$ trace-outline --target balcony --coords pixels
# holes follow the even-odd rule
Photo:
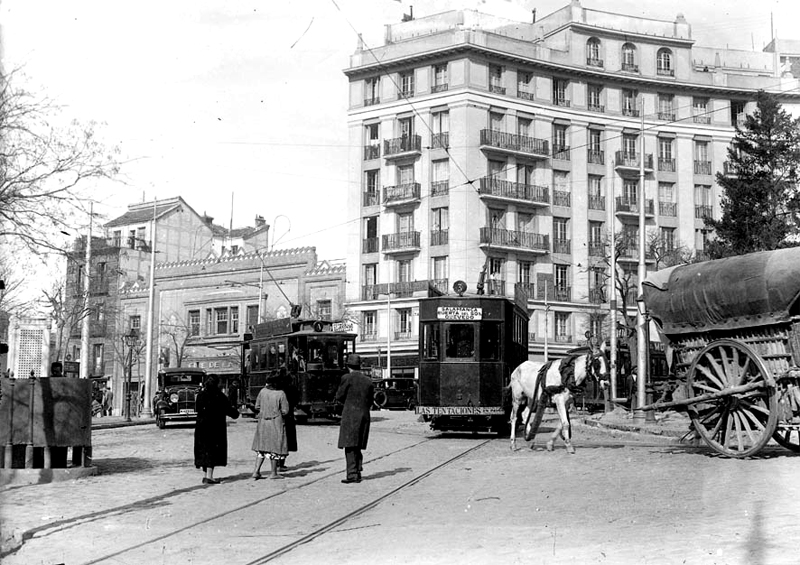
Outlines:
[[[393,186],[383,187],[383,200],[382,202],[384,206],[393,206],[420,202],[420,183],[409,183]]]
[[[442,132],[431,135],[431,149],[445,149],[449,148],[449,132]]]
[[[447,294],[449,289],[449,282],[447,278],[441,279],[434,279],[430,281],[430,287],[434,289],[443,294]]]
[[[553,238],[553,253],[566,254],[571,254],[571,240],[567,239],[559,239]]]
[[[392,234],[387,234],[382,236],[382,249],[384,253],[393,253],[419,251],[420,247],[420,231],[413,231],[411,232],[403,232]]]
[[[563,207],[571,207],[571,193],[567,191],[555,190],[553,192],[553,205]]]
[[[547,235],[525,232],[508,230],[499,228],[491,228],[485,227],[480,229],[480,247],[489,247],[502,248],[510,250],[518,250],[529,251],[543,254],[549,252],[549,238]]]
[[[616,214],[623,216],[632,216],[638,218],[639,210],[638,199],[631,199],[627,197],[616,197]],[[651,199],[645,199],[645,215],[652,218],[654,215],[654,201]]]
[[[488,295],[494,295],[505,296],[505,286],[506,288],[505,280],[495,278],[491,278],[495,275],[491,275],[484,283],[484,292]]]
[[[445,83],[441,84],[433,85],[431,91],[432,93],[436,93],[448,91],[449,85],[450,84]]]
[[[734,163],[726,160],[723,164],[723,171],[724,175],[729,176],[737,176],[739,173],[738,166]]]
[[[504,95],[506,94],[506,88],[495,84],[491,84],[489,88],[489,92],[497,94]]]
[[[362,287],[361,300],[377,300],[380,294],[378,285],[363,285]]]
[[[408,135],[397,138],[384,140],[384,156],[387,158],[395,158],[409,155],[410,154],[421,154],[421,136],[417,135],[407,136]]]
[[[520,292],[527,297],[528,301],[535,297],[535,284],[530,282],[521,282],[515,284],[515,293],[516,291]]]
[[[360,341],[365,342],[377,342],[378,340],[378,334],[375,332],[365,332],[360,335]]]
[[[624,116],[635,117],[639,117],[639,110],[635,108],[629,107],[623,107],[622,111],[622,115]]]
[[[659,216],[670,217],[677,217],[677,205],[675,202],[659,201]]]
[[[629,262],[638,262],[639,258],[639,248],[638,243],[628,242],[624,242],[621,246],[617,247],[617,253],[620,261]],[[645,262],[654,262],[654,256],[652,251],[646,250],[645,253]]]
[[[571,106],[571,102],[568,100],[564,98],[559,96],[554,99],[553,104],[556,106],[565,107],[569,108]]]
[[[548,288],[548,299],[563,302],[567,302],[571,300],[571,287],[566,286],[556,285],[556,286]]]
[[[604,64],[603,60],[598,58],[591,57],[587,57],[587,63],[586,61],[587,66],[602,68],[603,68]]]
[[[535,96],[534,93],[518,87],[517,96],[518,98],[531,101],[535,100]]]
[[[594,257],[606,257],[606,248],[604,243],[598,242],[590,241],[588,247],[589,256]]]
[[[368,191],[363,193],[363,206],[367,207],[368,206],[375,206],[379,204],[379,193],[376,191]]]
[[[661,68],[657,68],[657,75],[660,76],[667,76],[674,77],[675,73],[674,69]]]
[[[588,208],[593,210],[597,210],[604,211],[605,209],[605,197],[597,195],[588,195]]]
[[[435,181],[431,183],[431,196],[446,196],[449,192],[449,180],[445,180],[443,181]]]
[[[449,230],[432,230],[430,233],[430,245],[433,246],[441,245],[445,245],[449,243]]]
[[[713,207],[709,205],[695,205],[695,219],[703,219],[706,217],[713,218]]]
[[[637,64],[627,63],[623,62],[621,65],[621,70],[625,72],[637,73],[639,72],[639,68]]]
[[[588,111],[599,113],[604,113],[605,111],[604,105],[594,104],[589,103],[587,106]]]
[[[694,160],[694,174],[705,175],[712,175],[712,165],[710,161],[704,161]]]
[[[658,171],[665,172],[676,172],[676,163],[675,159],[666,159],[658,158]]]
[[[570,161],[570,147],[565,145],[557,145],[553,144],[553,158],[559,160]]]
[[[404,90],[400,89],[402,90],[398,90],[398,98],[401,99],[406,99],[414,97],[414,93],[415,94],[413,89],[408,89]]]
[[[572,343],[573,339],[572,335],[566,334],[558,334],[554,335],[554,342],[559,343]]]
[[[669,111],[665,112],[660,111],[656,113],[659,120],[668,121],[675,121],[676,119],[676,114],[673,112]]]
[[[375,97],[367,98],[364,99],[364,106],[369,106],[376,105],[380,103],[380,98],[376,96]]]
[[[587,159],[590,164],[604,165],[604,151],[599,150],[595,150],[589,149],[587,152]]]
[[[364,160],[372,160],[380,158],[380,146],[381,145],[377,144],[364,145]]]
[[[431,282],[427,280],[420,281],[406,281],[389,283],[388,288],[388,292],[400,298],[407,298],[415,296],[415,293],[424,293],[427,295],[431,286]],[[387,294],[385,288],[383,294]]]
[[[491,177],[481,177],[479,184],[479,194],[481,198],[494,199],[537,205],[549,206],[549,189],[546,187],[519,183]]]
[[[523,135],[513,134],[487,129],[480,131],[480,144],[482,149],[490,148],[504,153],[511,154],[547,158],[550,154],[548,141]]]
[[[640,154],[631,152],[617,151],[615,154],[615,167],[621,174],[626,173],[638,173],[640,169]],[[644,165],[645,172],[652,172],[653,168],[653,154],[645,154]]]
[[[707,124],[705,125],[711,124],[711,118],[710,116],[700,115],[694,115],[693,117],[693,121],[694,123],[703,124]]]
[[[364,238],[362,241],[362,253],[374,253],[378,252],[379,243],[379,239],[376,237],[372,237],[370,238]]]
[[[410,331],[398,331],[394,332],[394,341],[411,341],[416,339],[416,336],[414,336],[413,332],[409,330]]]

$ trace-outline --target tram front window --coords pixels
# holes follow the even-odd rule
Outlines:
[[[466,359],[474,357],[475,347],[475,326],[472,324],[450,324],[446,326],[446,356],[449,358]]]
[[[440,347],[440,328],[438,323],[427,323],[423,325],[424,345],[424,357],[427,359],[438,360]]]
[[[481,328],[480,358],[483,360],[488,360],[495,361],[500,359],[500,342],[501,327],[499,323],[495,323],[485,322]]]

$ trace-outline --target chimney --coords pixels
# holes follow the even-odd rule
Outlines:
[[[260,228],[267,224],[266,223],[264,217],[260,215],[256,215],[255,218],[255,228]]]
[[[202,218],[202,219],[207,225],[211,226],[214,218],[209,216],[204,212]]]

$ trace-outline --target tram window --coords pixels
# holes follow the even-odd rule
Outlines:
[[[266,344],[261,344],[259,347],[259,368],[262,370],[266,369],[267,365],[267,348]]]
[[[480,358],[483,360],[498,360],[500,357],[500,343],[501,327],[499,323],[484,322],[481,328]]]
[[[474,357],[475,327],[473,324],[450,324],[446,326],[446,356],[449,358],[458,358],[462,359]]]
[[[323,343],[317,340],[314,340],[309,343],[308,349],[309,353],[309,357],[308,361],[311,363],[323,363]]]
[[[286,342],[282,342],[277,344],[277,368],[286,367]]]
[[[427,323],[423,325],[424,349],[423,353],[424,358],[436,360],[439,358],[440,344],[440,328],[439,323]]]
[[[335,342],[327,342],[327,354],[325,360],[325,367],[339,367],[339,362],[338,355],[339,351],[338,344]]]
[[[273,369],[276,367],[277,359],[277,347],[275,343],[270,343],[269,347],[267,359],[267,369]]]

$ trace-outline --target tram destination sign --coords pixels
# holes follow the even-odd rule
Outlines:
[[[444,407],[432,406],[418,406],[414,409],[416,414],[429,415],[504,415],[503,407],[485,406],[487,407],[469,406],[448,406]]]
[[[437,309],[437,318],[441,320],[452,320],[473,321],[482,320],[482,308],[478,307],[466,307],[440,306]]]

